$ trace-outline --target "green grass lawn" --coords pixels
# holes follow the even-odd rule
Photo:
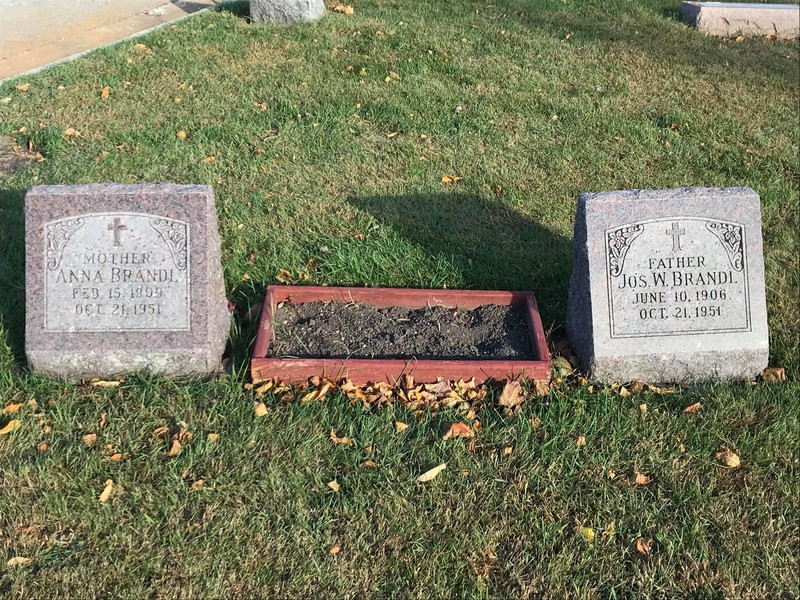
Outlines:
[[[415,0],[355,0],[353,16],[330,14],[314,25],[280,28],[249,24],[241,4],[201,16],[0,87],[0,136],[13,136],[45,158],[0,178],[0,406],[23,404],[17,413],[0,413],[0,428],[16,418],[21,427],[0,437],[0,596],[14,598],[154,597],[421,598],[595,597],[788,598],[800,596],[799,461],[800,273],[798,254],[800,53],[796,42],[709,39],[677,22],[678,1],[577,0],[424,2]],[[325,403],[285,403],[267,393],[268,414],[256,419],[245,373],[255,325],[237,320],[232,332],[232,376],[200,384],[134,377],[113,390],[63,384],[31,375],[24,367],[24,293],[23,196],[31,185],[104,181],[206,183],[215,186],[228,297],[243,309],[259,301],[281,268],[317,284],[535,290],[552,345],[563,339],[575,201],[580,192],[632,188],[749,185],[761,194],[772,366],[786,367],[788,383],[697,386],[663,395],[646,390],[626,396],[572,378],[511,417],[488,405],[477,415],[482,427],[475,440],[441,439],[451,423],[464,420],[456,410],[418,416],[399,405],[367,411],[336,394]],[[170,442],[152,433],[164,426],[193,433],[178,456],[166,456]],[[714,457],[724,447],[741,456],[740,468],[723,468]],[[448,467],[431,482],[418,483],[418,475],[443,462]],[[649,554],[636,550],[636,539],[652,540]],[[114,482],[108,502],[98,501],[108,479]],[[331,429],[354,444],[332,444]],[[25,565],[7,566],[14,556],[32,559]],[[444,174],[463,178],[455,184],[442,184]],[[591,544],[575,528],[593,529]]]

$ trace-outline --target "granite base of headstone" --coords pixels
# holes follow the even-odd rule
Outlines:
[[[287,24],[309,22],[315,21],[323,16],[326,10],[323,0],[251,0],[250,5],[251,17],[254,22],[260,22],[276,24]]]
[[[800,37],[800,4],[720,2],[683,1],[680,8],[680,16],[683,21],[710,35],[721,37],[735,37],[739,35],[758,36],[772,36],[778,39],[795,39]]]
[[[141,371],[175,377],[207,376],[219,370],[229,331],[230,321],[221,266],[220,241],[213,192],[211,186],[160,184],[90,184],[80,185],[37,186],[29,190],[25,199],[26,246],[26,356],[33,371],[55,378],[69,380],[110,377]]]
[[[573,267],[569,293],[567,329],[570,345],[591,377],[605,381],[693,382],[752,379],[768,364],[768,337],[759,195],[748,187],[620,191],[584,194],[579,197],[575,227]]]

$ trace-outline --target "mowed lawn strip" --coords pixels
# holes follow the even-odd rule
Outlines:
[[[330,14],[314,25],[281,28],[249,24],[240,3],[0,87],[0,132],[44,157],[0,178],[0,407],[23,405],[0,414],[0,430],[15,419],[19,428],[0,437],[0,594],[12,597],[418,597],[551,597],[578,596],[791,597],[800,594],[797,475],[800,268],[798,264],[798,48],[796,43],[708,38],[676,22],[677,2],[404,3],[364,1],[350,15]],[[316,284],[535,290],[551,341],[559,341],[565,316],[575,198],[579,192],[627,188],[750,185],[761,197],[772,365],[786,367],[788,383],[698,386],[664,395],[644,391],[626,397],[570,379],[511,418],[486,407],[475,439],[442,439],[452,423],[465,421],[458,411],[416,415],[399,406],[366,412],[336,394],[323,403],[289,404],[243,389],[255,325],[237,318],[232,331],[232,377],[199,384],[135,377],[111,389],[66,385],[33,376],[24,370],[23,195],[32,184],[163,181],[212,184],[217,197],[228,296],[245,312],[284,269],[298,281]],[[741,458],[740,468],[725,468],[714,455],[727,447]],[[444,462],[447,467],[425,484],[417,477]],[[256,417],[255,400],[264,400],[267,415]],[[331,443],[331,429],[354,445]],[[170,457],[173,434],[183,443]],[[410,426],[398,434],[395,420]]]

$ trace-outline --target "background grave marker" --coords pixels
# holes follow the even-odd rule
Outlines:
[[[794,4],[683,1],[680,8],[681,20],[708,34],[721,37],[735,37],[739,35],[770,36],[780,39],[795,39],[800,37],[800,5]]]

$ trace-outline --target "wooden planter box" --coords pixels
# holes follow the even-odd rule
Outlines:
[[[268,379],[277,379],[291,384],[304,382],[311,377],[318,376],[338,381],[347,379],[359,386],[381,381],[393,384],[404,374],[412,374],[416,382],[435,382],[439,377],[453,380],[474,378],[478,384],[490,379],[509,380],[524,377],[532,380],[549,381],[551,373],[550,358],[535,297],[532,292],[414,289],[390,288],[367,288],[269,285],[262,308],[258,332],[250,365],[252,381],[256,382]],[[456,360],[301,358],[267,358],[268,351],[273,335],[272,326],[273,314],[281,302],[301,303],[318,301],[350,303],[355,302],[380,307],[398,306],[412,308],[435,306],[470,309],[487,304],[525,306],[527,314],[534,360],[492,360],[488,359]]]

